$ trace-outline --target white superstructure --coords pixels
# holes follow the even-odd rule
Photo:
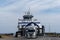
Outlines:
[[[40,22],[36,20],[38,19],[33,19],[34,16],[30,14],[30,11],[28,11],[28,13],[27,11],[25,15],[23,15],[23,19],[20,19],[19,17],[18,22],[18,31],[16,33],[16,37],[19,32],[21,36],[23,36],[29,35],[29,33],[31,34],[33,32],[29,32],[30,31],[33,30],[35,30],[33,34],[35,38],[36,35],[43,35],[44,33],[44,26],[40,24]],[[27,33],[26,29],[27,29],[29,30]],[[28,37],[29,36],[27,36],[27,37]]]

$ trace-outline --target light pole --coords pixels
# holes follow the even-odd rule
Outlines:
[[[50,23],[49,25],[49,33],[50,31]]]

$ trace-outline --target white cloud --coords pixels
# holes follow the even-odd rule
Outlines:
[[[32,0],[34,1],[27,0],[23,0],[25,1],[21,0],[20,2],[20,0],[16,2],[3,8],[0,9],[5,10],[18,10],[20,8],[31,8],[32,11],[36,10],[34,11],[41,10],[48,9],[49,8],[53,8],[60,5],[60,4],[59,0],[40,0],[42,1],[38,0]]]
[[[4,12],[0,12],[0,33],[8,33],[17,31],[17,15],[16,15],[12,13]]]
[[[0,7],[0,17],[1,18],[0,21],[1,23],[0,24],[2,24],[2,25],[0,25],[1,26],[1,28],[3,28],[3,26],[2,25],[5,25],[5,27],[4,28],[7,28],[8,29],[8,26],[10,27],[11,26],[12,30],[15,30],[16,29],[16,24],[17,24],[17,14],[18,14],[18,16],[20,16],[20,18],[23,12],[29,9],[28,8],[30,8],[32,14],[33,13],[33,15],[35,15],[35,17],[37,17],[38,19],[40,19],[41,23],[44,24],[44,25],[47,24],[46,26],[46,30],[48,30],[48,27],[49,25],[48,24],[54,25],[52,27],[53,27],[52,30],[54,31],[57,28],[56,26],[58,26],[58,29],[60,25],[59,24],[60,24],[59,20],[60,20],[59,18],[60,18],[60,14],[57,14],[57,13],[54,14],[54,13],[52,13],[51,14],[49,13],[49,14],[44,14],[43,11],[42,11],[42,13],[40,13],[41,10],[46,10],[46,9],[50,9],[51,8],[52,9],[52,8],[59,7],[60,6],[60,0],[18,0],[18,1],[17,0],[11,0],[11,2],[14,2],[12,3],[3,7]],[[5,29],[3,30],[3,29],[0,29],[0,30],[3,30],[4,31]],[[18,13],[20,13],[20,15]],[[54,27],[56,28],[54,29]],[[37,15],[36,15],[37,12]],[[7,24],[4,23],[7,23]],[[9,2],[9,1],[7,0]],[[7,24],[9,24],[7,25]],[[47,13],[47,12],[46,12]],[[8,21],[7,20],[8,20]],[[58,26],[59,25],[59,26]],[[15,28],[15,29],[14,29]],[[54,29],[54,30],[53,30]],[[10,31],[10,30],[9,30]],[[57,31],[58,31],[58,30]]]

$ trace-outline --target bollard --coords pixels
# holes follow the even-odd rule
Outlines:
[[[0,37],[1,38],[2,38],[1,34]]]

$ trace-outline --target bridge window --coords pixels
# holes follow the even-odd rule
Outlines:
[[[35,30],[28,30],[28,32],[35,32]]]

